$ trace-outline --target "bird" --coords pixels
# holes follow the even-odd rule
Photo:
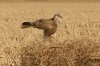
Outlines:
[[[58,25],[57,24],[58,20],[57,22],[58,18],[64,18],[59,14],[55,14],[52,18],[46,19],[40,18],[42,19],[38,19],[33,22],[23,22],[22,25],[22,29],[26,28],[31,27],[39,29],[42,29],[43,30],[44,38],[48,38],[54,34],[55,33],[56,33]]]

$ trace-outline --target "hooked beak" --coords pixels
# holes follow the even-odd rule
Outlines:
[[[64,18],[60,15],[59,16],[60,18]]]

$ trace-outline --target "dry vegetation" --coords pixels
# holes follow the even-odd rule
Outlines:
[[[0,3],[0,66],[100,66],[100,22],[100,3],[89,3],[91,4],[85,3]],[[35,28],[31,28],[22,30],[21,27],[22,22],[29,21],[33,21],[39,18],[48,18],[52,17],[55,13],[59,13],[64,17],[62,20],[62,22],[58,22],[59,27],[58,28],[57,32],[52,36],[56,39],[52,39],[52,41],[43,41],[43,39],[42,30],[37,29]]]

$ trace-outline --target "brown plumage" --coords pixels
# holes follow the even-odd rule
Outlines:
[[[62,18],[63,17],[57,14],[55,14],[54,17],[53,17],[49,19],[41,19],[37,20],[34,22],[26,22],[22,23],[22,28],[32,27],[36,28],[41,29],[44,31],[44,37],[47,38],[54,34],[57,30],[57,26],[58,28],[57,24],[56,17],[58,17]]]

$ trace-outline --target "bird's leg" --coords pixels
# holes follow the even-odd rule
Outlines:
[[[50,42],[54,43],[59,42],[52,36],[50,36],[49,39]]]
[[[44,36],[43,40],[46,41],[51,42],[49,43],[53,42],[51,38],[51,36],[44,35]]]

